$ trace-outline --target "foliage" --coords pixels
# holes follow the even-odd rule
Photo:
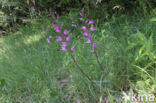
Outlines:
[[[151,35],[156,33],[155,29],[156,23],[149,20],[153,17],[152,15],[144,17],[135,18],[123,15],[116,17],[114,14],[109,21],[104,22],[98,22],[93,19],[97,30],[92,36],[98,46],[97,51],[98,49],[99,60],[102,64],[104,70],[107,74],[103,75],[99,69],[98,65],[96,63],[96,57],[89,53],[92,47],[90,47],[87,45],[83,45],[84,40],[82,32],[78,29],[69,27],[68,30],[71,29],[71,35],[73,40],[72,44],[75,46],[75,51],[73,54],[75,58],[84,71],[84,72],[88,74],[91,79],[98,85],[99,89],[97,90],[93,88],[91,83],[77,70],[74,64],[71,59],[66,52],[62,52],[57,42],[51,41],[53,43],[47,44],[46,38],[49,38],[50,34],[53,38],[49,40],[51,40],[59,34],[54,32],[53,33],[51,24],[55,21],[51,19],[53,18],[43,16],[42,18],[37,18],[29,23],[24,27],[20,28],[19,32],[16,32],[15,35],[11,35],[4,38],[0,38],[0,67],[1,77],[5,79],[5,84],[9,90],[3,91],[1,95],[0,100],[5,103],[14,102],[41,102],[50,103],[57,102],[72,103],[78,101],[89,103],[101,102],[108,101],[112,101],[120,102],[121,96],[121,92],[128,92],[132,90],[138,93],[155,93],[156,89],[155,77],[156,73],[155,68],[155,63],[156,59],[155,48],[156,39],[154,35]],[[79,18],[75,12],[70,12],[69,14],[61,16],[57,25],[61,25],[62,21],[66,27],[72,24],[72,20],[76,20],[75,22],[78,26],[85,25],[74,18]]]
[[[0,9],[1,9],[0,13],[1,23],[0,22],[1,33],[4,32],[8,32],[8,26],[10,29],[11,30],[10,26],[11,28],[12,26],[15,31],[17,28],[17,23],[19,24],[23,24],[26,18],[33,18],[42,13],[49,12],[54,12],[60,15],[64,13],[64,12],[68,12],[72,10],[73,9],[80,9],[83,7],[87,8],[90,16],[95,17],[96,17],[96,19],[104,20],[108,20],[114,13],[128,13],[132,14],[133,13],[143,15],[145,15],[154,8],[156,3],[155,0],[110,0],[0,0]],[[2,18],[6,18],[7,19],[2,19]]]

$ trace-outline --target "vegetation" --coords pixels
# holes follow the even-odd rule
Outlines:
[[[0,23],[0,27],[3,33],[7,33],[9,35],[0,38],[0,103],[78,103],[131,103],[132,99],[127,100],[122,98],[125,94],[134,93],[138,96],[141,95],[149,94],[155,97],[156,91],[156,50],[155,46],[156,40],[155,33],[156,22],[155,4],[154,0],[149,1],[147,0],[122,0],[118,1],[114,0],[96,0],[98,1],[90,0],[62,0],[58,1],[54,0],[41,0],[37,1],[33,0],[20,1],[4,0],[0,0],[0,8],[2,8],[0,12],[3,16],[0,15],[0,18],[3,18]],[[65,33],[70,36],[70,38],[67,43],[70,43],[73,48],[70,52],[60,48],[61,42],[62,40],[57,37],[61,35],[60,31],[55,26],[59,26],[63,33],[66,28],[69,32]],[[80,19],[82,19],[93,21],[89,27],[95,27],[91,32],[93,41],[96,45],[85,44],[86,39],[83,35],[85,29],[80,27],[89,25]],[[149,102],[145,96],[142,100],[134,99],[138,102],[142,101]],[[86,16],[80,17],[81,13]],[[75,24],[75,28],[70,25]],[[71,48],[65,46],[67,50]],[[91,54],[90,50],[95,50]],[[52,4],[56,7],[51,8]],[[33,13],[30,9],[35,10]],[[7,31],[8,27],[11,29]],[[96,50],[97,55],[94,54]],[[24,23],[25,25],[21,26]]]

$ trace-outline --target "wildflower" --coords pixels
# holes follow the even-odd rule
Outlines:
[[[95,50],[97,47],[96,42],[95,44],[94,42],[92,46]]]
[[[90,44],[91,43],[91,39],[89,39],[84,43]]]
[[[82,30],[86,30],[87,29],[86,26],[82,26],[81,28]]]
[[[75,47],[73,45],[71,48],[71,51],[74,51],[75,49]]]
[[[57,39],[57,41],[62,41],[62,37],[60,36],[58,36]]]
[[[93,54],[94,52],[94,50],[91,50],[90,53]]]
[[[94,26],[91,26],[90,31],[95,31],[96,30]]]
[[[82,16],[82,13],[80,12],[79,11],[79,15]]]
[[[84,19],[82,18],[77,18],[81,21]]]
[[[50,43],[50,39],[48,38],[46,39],[48,43]]]
[[[91,33],[89,33],[88,36],[89,39],[93,38],[92,37]]]
[[[93,24],[94,22],[95,21],[91,20],[90,19],[89,24]]]
[[[84,8],[82,8],[82,12],[84,12]]]
[[[67,43],[66,42],[62,42],[62,45],[60,46],[65,47],[67,46]]]
[[[65,35],[69,33],[69,31],[65,29],[63,34]]]
[[[89,20],[85,20],[86,24]]]
[[[70,41],[71,37],[69,35],[67,38],[66,36],[66,41]]]
[[[64,46],[62,46],[61,49],[61,51],[66,51],[66,47]]]
[[[59,26],[56,26],[55,28],[55,32],[60,33],[61,31]]]
[[[53,24],[52,23],[52,27],[55,27],[57,25]]]
[[[72,27],[77,27],[77,25],[73,24],[72,23]]]
[[[88,36],[89,35],[88,32],[84,32],[83,34],[84,36]]]
[[[63,21],[61,25],[62,25],[63,27],[64,23]]]
[[[49,38],[51,39],[52,37],[50,34]]]

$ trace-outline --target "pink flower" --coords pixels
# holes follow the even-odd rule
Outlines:
[[[84,19],[82,18],[77,18],[81,21]]]
[[[81,28],[82,30],[86,30],[87,29],[86,26],[82,26]]]
[[[69,33],[69,31],[65,29],[63,34],[65,35]]]
[[[92,46],[95,50],[97,47],[96,42],[95,44],[94,42]]]
[[[48,38],[46,39],[48,43],[50,43],[50,39]]]
[[[71,37],[69,35],[67,38],[66,36],[66,41],[70,41]]]
[[[60,46],[65,47],[67,46],[67,43],[66,42],[62,42],[62,45]]]
[[[84,36],[88,36],[90,34],[88,32],[84,32],[83,34]]]
[[[84,8],[82,8],[82,12],[84,12]]]
[[[66,51],[66,47],[64,46],[62,46],[61,49],[61,51]]]
[[[91,20],[90,19],[89,24],[93,24],[94,22],[95,21]]]
[[[93,38],[92,37],[91,33],[89,33],[88,36],[89,39]]]
[[[63,21],[61,25],[62,25],[63,27],[64,23]]]
[[[91,26],[90,31],[95,31],[96,30],[94,26]]]
[[[55,32],[60,33],[61,31],[59,26],[56,26],[55,28]]]
[[[57,41],[62,41],[63,40],[61,36],[58,36],[57,39]]]
[[[52,23],[52,27],[55,27],[57,25],[53,24]]]
[[[91,42],[91,40],[89,39],[84,43],[90,44]]]
[[[75,49],[75,47],[73,45],[71,48],[71,51],[74,51]]]
[[[86,24],[89,20],[85,20]]]
[[[80,12],[79,11],[79,15],[82,16],[82,13]]]
[[[94,50],[91,50],[90,53],[93,54],[94,52]]]

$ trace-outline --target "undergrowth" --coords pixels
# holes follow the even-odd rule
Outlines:
[[[80,66],[83,66],[83,70],[91,77],[94,83],[98,86],[98,90],[92,87],[91,83],[77,70],[74,64],[71,59],[65,51],[65,53],[61,52],[59,47],[55,46],[58,45],[55,40],[51,40],[50,44],[46,43],[46,39],[49,35],[54,36],[58,35],[54,31],[53,33],[51,25],[53,21],[51,18],[45,16],[38,19],[32,21],[25,26],[20,28],[18,32],[0,39],[0,102],[5,103],[18,103],[16,102],[25,103],[72,103],[80,101],[83,103],[93,103],[97,102],[101,103],[108,100],[112,103],[123,101],[122,99],[123,93],[128,93],[132,91],[138,94],[149,93],[155,94],[156,88],[156,69],[155,71],[156,63],[156,48],[155,50],[156,40],[155,32],[156,23],[149,20],[154,16],[151,15],[146,17],[130,17],[122,15],[118,17],[114,16],[108,21],[100,23],[95,21],[97,23],[97,31],[93,35],[98,46],[99,59],[103,67],[106,74],[101,74],[95,62],[96,58],[87,52],[91,49],[82,44],[82,40],[80,32],[74,29],[72,30],[75,41],[74,39],[73,45],[76,46],[75,50],[76,50],[73,54],[78,62]],[[63,16],[59,19],[64,22],[68,25],[69,22],[68,15]]]

